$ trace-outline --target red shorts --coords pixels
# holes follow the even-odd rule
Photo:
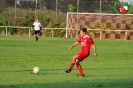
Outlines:
[[[81,52],[77,54],[79,62],[80,61],[81,61],[85,58],[89,56],[89,53],[83,52]]]

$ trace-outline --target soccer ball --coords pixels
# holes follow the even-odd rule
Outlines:
[[[33,73],[38,74],[39,74],[40,70],[39,67],[34,67],[33,69]]]

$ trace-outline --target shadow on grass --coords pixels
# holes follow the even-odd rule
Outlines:
[[[116,73],[112,74],[103,74],[101,73],[102,71],[103,69],[103,71],[108,70],[118,70],[122,69],[123,70],[127,70],[127,68],[104,68],[100,69],[84,69],[84,71],[91,71],[89,72],[93,71],[100,72],[101,74],[98,74],[97,76],[126,76],[129,75],[127,76],[131,75],[133,75],[128,73],[126,74],[114,74]],[[40,74],[46,75],[47,74],[65,74],[65,70],[67,69],[51,69],[47,68],[45,69],[41,69]],[[30,69],[26,70],[11,70],[5,71],[7,70],[3,71],[0,71],[0,72],[4,72],[2,73],[7,72],[25,72],[33,74],[33,70],[28,70]],[[78,70],[77,69],[73,69],[72,72],[75,71],[77,71],[77,75],[78,74]],[[92,74],[88,75],[91,76],[95,76],[97,75],[95,73],[94,75]],[[131,68],[130,70],[132,70]]]
[[[41,84],[37,83],[31,84],[25,84],[11,85],[0,85],[0,88],[132,88],[133,86],[133,80],[117,80],[103,81],[80,81],[76,80],[78,81],[67,81],[60,83],[62,82],[49,83],[45,83],[45,82]],[[83,78],[78,78],[81,79]]]
[[[119,69],[123,70],[127,70],[127,68],[106,68],[98,69],[95,68],[91,69],[82,69],[85,70],[94,71],[92,70],[96,71],[95,70],[97,71],[106,70],[121,70]],[[28,70],[11,70],[5,71],[7,70],[3,71],[5,70],[2,71],[2,69],[0,72],[17,72],[30,71],[34,71],[30,69],[26,69]],[[61,70],[65,72],[65,70],[68,70],[66,69],[58,69],[60,68],[56,69],[52,69],[48,68],[49,69],[41,69],[41,71],[51,71],[56,70],[57,71],[61,71]],[[78,69],[74,69],[72,70],[76,70]],[[131,70],[133,69],[131,68],[130,68]]]

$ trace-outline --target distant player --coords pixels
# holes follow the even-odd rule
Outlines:
[[[85,28],[84,28],[80,30],[80,35],[81,35],[77,41],[71,46],[69,47],[69,51],[70,50],[74,47],[79,43],[81,43],[81,52],[73,56],[72,61],[68,70],[64,71],[67,73],[69,73],[73,70],[72,69],[76,63],[77,68],[79,72],[79,75],[77,76],[82,77],[84,77],[85,76],[82,70],[82,66],[81,68],[80,62],[85,59],[85,58],[89,56],[90,52],[90,48],[91,44],[94,51],[94,56],[97,56],[96,49],[95,45],[91,37],[90,37],[85,33],[87,33],[87,29]]]
[[[42,30],[41,27],[41,25],[38,19],[35,19],[37,20],[33,23],[32,28],[34,28],[34,30],[36,41],[38,41],[40,31]]]

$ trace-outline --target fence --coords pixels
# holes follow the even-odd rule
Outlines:
[[[12,28],[12,30],[17,30],[17,28],[26,29],[30,30],[29,31],[29,33],[28,33],[30,38],[31,34],[30,36],[31,32],[30,34],[31,30],[31,27],[20,27],[8,26],[0,26],[0,28],[5,28],[5,33],[1,33],[4,34],[7,36],[9,35],[7,34],[12,34],[8,32],[10,31],[7,29]]]
[[[133,40],[133,30],[108,30],[92,29],[88,29],[88,36],[89,34],[92,38],[105,39],[118,39],[129,40]],[[66,34],[66,28],[42,28],[42,32],[41,36],[44,37],[52,37],[50,38],[59,37],[63,37],[67,38],[68,36]],[[30,37],[35,33],[33,32],[31,27],[21,27],[5,26],[0,26],[0,28],[5,28],[5,33],[2,33],[7,36],[10,34],[8,29],[11,28],[15,28],[15,30],[25,29],[29,31],[26,31],[30,39]],[[77,31],[78,30],[72,30],[69,32],[71,32],[69,36],[71,37],[69,38],[76,37]],[[24,34],[26,33],[22,34],[26,36],[28,36]]]
[[[0,26],[0,28],[4,28],[5,31],[1,34],[3,35],[7,35],[6,36],[13,34],[11,35],[22,35],[27,36],[28,33],[29,39],[33,34],[34,36],[34,32],[31,27],[24,27],[14,26],[16,27],[12,26]],[[51,38],[58,37],[65,37],[65,29],[67,28],[42,28],[42,31],[41,36],[46,37],[53,37]],[[13,33],[14,34],[10,33],[9,32],[9,28],[12,28],[10,29],[17,31]],[[24,31],[22,32],[16,32],[19,30]],[[21,30],[24,29],[26,30]]]

